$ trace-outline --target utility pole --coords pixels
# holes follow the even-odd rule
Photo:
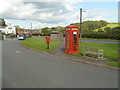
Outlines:
[[[31,31],[32,29],[32,22],[31,24]]]
[[[80,8],[80,42],[81,44],[82,34],[82,8]]]

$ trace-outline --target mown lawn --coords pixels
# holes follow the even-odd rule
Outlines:
[[[44,51],[51,51],[57,48],[57,46],[62,42],[60,41],[55,41],[51,40],[50,45],[50,49],[48,50],[47,47],[45,40],[45,38],[29,38],[21,42],[21,44],[27,47],[32,48],[39,50]]]
[[[96,43],[90,43],[82,42],[80,45],[80,54],[77,54],[77,56],[83,55],[83,47],[87,47],[85,46],[90,47],[99,47],[99,48],[104,50],[104,58],[115,59],[119,58],[118,57],[118,44],[110,44]]]
[[[105,64],[108,65],[116,67],[120,67],[120,62],[109,62]]]

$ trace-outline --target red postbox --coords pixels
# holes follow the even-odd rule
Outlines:
[[[50,41],[50,37],[48,35],[46,38],[46,43],[49,43]]]
[[[75,54],[79,53],[79,34],[80,36],[79,32],[79,28],[75,26],[71,26],[73,25],[66,27],[65,36],[65,53],[68,54]]]
[[[48,36],[46,37],[47,49],[49,49],[50,37]]]

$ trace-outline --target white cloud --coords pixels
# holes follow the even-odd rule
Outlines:
[[[72,3],[70,2],[71,3],[65,2],[66,3],[62,2],[12,2],[11,4],[11,1],[2,1],[4,2],[0,3],[0,7],[1,5],[2,7],[0,10],[0,15],[2,18],[9,19],[18,19],[33,20],[41,20],[39,21],[49,23],[53,22],[57,23],[58,21],[58,23],[62,21],[64,21],[64,17],[66,14],[67,13],[71,12],[73,9],[74,8]]]
[[[62,25],[63,26],[67,25],[71,23],[79,22],[79,8],[75,6],[77,3],[85,1],[85,0],[53,0],[45,0],[44,2],[40,0],[32,0],[28,2],[26,1],[28,0],[2,0],[2,1],[0,0],[0,17],[4,18],[6,20],[12,19],[13,20],[29,20],[38,21],[38,23],[33,25],[34,28],[44,27],[48,26],[49,27],[54,26],[58,26]],[[102,11],[101,10],[97,8],[95,9],[88,10],[84,12],[83,13],[83,20],[98,20],[105,19],[104,14],[105,13],[101,13],[98,11]],[[27,28],[29,27],[30,29],[30,26],[23,26]],[[77,9],[78,8],[78,10],[74,10]],[[11,21],[6,21],[9,22]]]

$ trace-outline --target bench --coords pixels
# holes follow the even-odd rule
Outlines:
[[[99,50],[99,48],[97,47],[83,47],[84,58],[85,57],[87,57],[85,56],[89,54],[96,55],[97,55],[97,58],[103,58],[103,50]]]

